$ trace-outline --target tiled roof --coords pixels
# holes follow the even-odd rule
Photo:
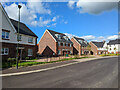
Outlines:
[[[62,33],[56,32],[52,30],[47,29],[50,33],[55,39],[57,42],[63,42],[68,43],[72,43],[72,42],[66,35]],[[59,39],[56,37],[56,33],[57,34],[61,36],[61,39]],[[65,35],[68,39],[67,41],[64,37]]]
[[[77,40],[77,41],[80,45],[85,47],[89,45],[88,42],[83,39],[84,38],[72,37]],[[80,42],[81,39],[83,42]],[[85,42],[86,42],[86,43],[85,44]]]
[[[20,22],[20,26],[19,33],[31,36],[37,37],[25,24]],[[10,20],[15,28],[18,33],[18,21],[11,19]]]
[[[105,42],[104,41],[102,42],[98,42],[92,41],[92,43],[94,43],[98,48],[102,48],[103,47]]]
[[[115,39],[117,40],[110,40],[108,44],[109,45],[111,45],[120,44],[120,39]]]

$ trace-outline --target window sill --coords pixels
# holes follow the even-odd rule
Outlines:
[[[2,38],[2,40],[9,40],[11,39]]]
[[[27,56],[31,56],[33,55],[29,55]]]
[[[33,45],[33,42],[29,42],[27,43],[32,43]]]

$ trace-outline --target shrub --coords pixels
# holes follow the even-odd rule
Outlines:
[[[8,61],[12,61],[12,58],[8,58]]]
[[[31,58],[27,57],[24,59],[28,60]]]
[[[12,61],[15,61],[16,59],[17,58],[12,58]]]

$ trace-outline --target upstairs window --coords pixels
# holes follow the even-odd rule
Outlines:
[[[81,40],[78,41],[81,43],[83,43],[83,41]]]
[[[33,43],[33,38],[31,37],[29,37],[28,40],[29,43]]]
[[[68,37],[66,36],[63,37],[65,38],[63,39],[68,40]]]
[[[56,37],[60,40],[61,40],[61,35],[59,34],[55,34]]]
[[[61,46],[61,44],[62,43],[58,42],[58,46]]]
[[[2,32],[2,39],[9,39],[9,32],[3,31]]]
[[[20,36],[17,36],[17,40],[20,41],[22,40],[22,35],[18,35]]]

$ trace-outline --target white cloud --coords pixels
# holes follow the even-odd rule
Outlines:
[[[118,35],[114,35],[113,36],[109,36],[108,35],[107,40],[113,40],[118,38]]]
[[[27,24],[35,26],[38,25],[39,22],[42,27],[43,26],[46,25],[52,21],[50,20],[40,21],[40,19],[38,23],[38,21],[35,20],[40,17],[37,16],[37,14],[49,14],[47,15],[51,14],[51,11],[49,9],[45,9],[47,8],[43,6],[45,5],[41,2],[27,2],[27,4],[19,3],[22,7],[20,11],[21,11],[20,15],[21,13],[21,21]],[[13,3],[9,5],[4,5],[5,7],[6,12],[7,12],[9,17],[13,19],[18,20],[18,5],[15,3]],[[40,23],[41,21],[42,23],[43,24]],[[31,0],[27,0],[29,1]],[[37,0],[39,1],[41,0]]]
[[[76,1],[69,1],[68,3],[68,7],[72,8],[73,10],[75,2]]]
[[[118,3],[116,2],[109,2],[109,0],[106,0],[106,2],[101,2],[104,0],[97,0],[100,2],[87,2],[88,0],[83,0],[79,0],[76,5],[78,9],[79,8],[80,8],[79,11],[81,13],[86,13],[97,14],[101,13],[105,11],[109,11],[113,9],[117,8]],[[91,1],[93,0],[89,0],[90,1]],[[107,3],[107,1],[108,1],[108,2]]]
[[[86,40],[91,40],[95,39],[95,36],[91,35],[86,35],[88,36],[83,36],[79,38],[84,38]]]
[[[33,0],[28,0],[27,2],[27,6],[31,11],[33,13],[46,14],[51,14],[51,10],[45,8],[44,4],[40,1],[42,0],[35,0],[37,2],[32,2]]]
[[[74,35],[75,37],[75,35],[67,33],[63,33],[71,39]],[[77,37],[77,36],[76,35],[76,37]]]

